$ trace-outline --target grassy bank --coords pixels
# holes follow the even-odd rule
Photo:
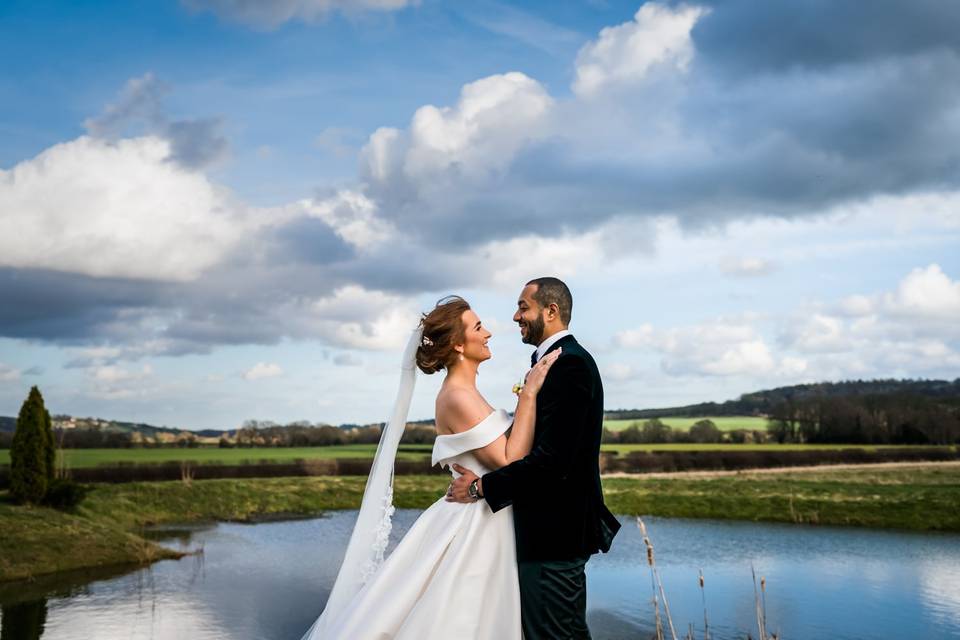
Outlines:
[[[311,477],[140,483],[96,485],[75,514],[67,514],[44,508],[14,506],[0,493],[0,580],[10,580],[70,569],[126,563],[143,563],[175,555],[136,534],[146,525],[175,522],[223,520],[248,521],[274,517],[316,515],[326,510],[358,508],[363,492],[365,477]],[[722,477],[605,477],[604,488],[609,508],[619,514],[796,522],[926,530],[960,531],[960,465],[923,467],[792,472],[772,475],[746,473]],[[424,508],[440,497],[448,482],[443,476],[401,476],[396,479],[396,505],[401,508]]]
[[[627,478],[609,477],[604,479],[604,490],[608,506],[617,513],[671,517],[708,518],[905,529],[921,531],[960,531],[960,465],[921,467],[869,468],[824,471],[810,470],[768,474],[743,472],[733,476]]]

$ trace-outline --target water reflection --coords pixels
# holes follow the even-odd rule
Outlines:
[[[40,599],[31,601],[5,605],[0,608],[0,640],[37,640],[43,635],[47,614],[47,599]]]
[[[647,523],[678,632],[684,633],[691,622],[702,638],[703,610],[697,576],[701,566],[706,577],[705,593],[712,637],[722,640],[756,635],[751,564],[767,579],[768,628],[787,637],[844,640],[867,638],[960,638],[960,536],[931,535],[779,525],[651,518]],[[152,530],[151,536],[181,550],[202,548],[204,553],[117,575],[117,568],[102,574],[80,573],[0,588],[3,640],[18,638],[64,640],[128,638],[150,640],[199,639],[275,640],[299,638],[323,607],[352,527],[355,512],[337,512],[325,518],[249,525],[231,523]],[[589,620],[596,640],[650,638],[653,633],[650,578],[640,535],[631,519],[623,519],[624,527],[610,555],[596,557],[588,566]],[[396,513],[394,541],[406,531],[419,512],[406,510]]]

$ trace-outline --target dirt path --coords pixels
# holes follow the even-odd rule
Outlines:
[[[642,473],[628,473],[618,472],[603,474],[603,477],[651,478],[683,478],[698,477],[702,478],[747,475],[818,472],[846,470],[875,470],[920,467],[924,468],[935,467],[953,467],[960,466],[960,459],[951,461],[913,461],[855,464],[832,464],[805,466],[763,468],[735,470],[710,470]]]

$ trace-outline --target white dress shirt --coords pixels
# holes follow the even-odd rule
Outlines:
[[[550,347],[565,336],[572,335],[570,331],[566,329],[559,331],[540,343],[535,353],[536,355],[536,360],[538,361]]]

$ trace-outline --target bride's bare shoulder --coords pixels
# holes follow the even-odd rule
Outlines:
[[[493,410],[477,390],[464,387],[452,387],[441,389],[436,402],[436,426],[438,433],[443,434],[459,433],[468,430],[486,418]]]

